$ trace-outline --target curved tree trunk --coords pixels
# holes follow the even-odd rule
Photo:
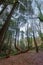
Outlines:
[[[21,48],[16,45],[17,39],[16,41],[16,37],[15,36],[15,41],[14,45],[17,50],[21,52],[22,51]]]
[[[38,47],[35,39],[34,32],[33,33],[33,37],[35,46],[37,54],[39,52],[38,49]]]
[[[0,31],[0,46],[2,46],[3,39],[8,28],[8,26],[10,22],[11,17],[17,4],[18,2],[17,0],[13,5],[13,7],[11,11],[6,20],[5,23]]]

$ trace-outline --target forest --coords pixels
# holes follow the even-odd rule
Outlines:
[[[10,59],[9,62],[9,64],[7,64],[8,65],[23,65],[21,64],[25,65],[43,65],[43,61],[42,63],[43,57],[43,0],[0,0],[0,65],[4,65],[2,64],[6,65],[7,62],[8,62],[8,61],[4,59]],[[34,59],[35,59],[35,61],[37,60],[37,62],[34,62],[34,60],[32,61],[31,62],[31,58]],[[13,63],[10,64],[11,61]],[[19,64],[20,59],[21,61]],[[14,60],[11,60],[13,59],[14,57]],[[15,63],[17,61],[17,64]],[[30,62],[27,62],[28,60]],[[25,64],[26,61],[27,64]],[[17,59],[20,58],[19,60]],[[22,57],[22,61],[21,59]],[[40,58],[40,62],[39,61]],[[16,61],[14,62],[12,61]],[[24,64],[23,63],[24,60]],[[33,62],[33,64],[31,63]],[[37,63],[38,61],[39,63]],[[26,60],[27,58],[27,61]]]

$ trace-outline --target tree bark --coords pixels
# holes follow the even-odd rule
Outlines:
[[[28,51],[30,49],[29,45],[29,41],[28,30],[28,22],[27,25],[27,37],[28,47]]]
[[[0,31],[0,46],[2,46],[3,39],[8,28],[9,22],[10,24],[10,19],[13,13],[16,6],[18,2],[17,0],[13,5],[13,7],[11,11],[6,20],[5,23]]]
[[[9,46],[8,53],[6,50],[7,54],[6,52],[6,58],[10,57],[11,50],[12,40],[12,34],[9,34],[8,40],[7,44],[10,43]]]
[[[35,46],[37,54],[39,52],[38,49],[38,47],[35,39],[34,32],[33,33],[33,37]]]
[[[21,52],[22,51],[21,48],[19,48],[16,44],[17,41],[15,36],[15,41],[14,45],[17,50]]]

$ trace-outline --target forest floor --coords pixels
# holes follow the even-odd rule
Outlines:
[[[6,58],[0,59],[0,65],[43,65],[43,52],[42,52],[37,53],[33,51],[28,51],[28,52],[21,54],[13,56],[9,57],[11,58]]]

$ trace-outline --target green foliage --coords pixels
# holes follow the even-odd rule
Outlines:
[[[32,49],[32,39],[28,37],[27,40],[29,49]]]
[[[2,49],[4,51],[5,51],[10,47],[6,44],[5,43]]]
[[[1,54],[0,52],[0,58],[2,58],[6,56],[6,53],[2,52]]]
[[[0,0],[0,2],[5,3],[13,3],[18,0]]]
[[[43,40],[43,33],[38,34],[40,35],[42,42]]]
[[[43,43],[41,43],[40,47],[43,48]]]
[[[19,50],[15,49],[13,51],[12,49],[11,55],[15,55],[19,52],[17,51]]]
[[[21,4],[20,9],[23,11],[25,11],[25,6],[24,8]]]
[[[25,50],[26,47],[25,46],[23,40],[21,40],[20,43],[20,48],[23,50]]]
[[[8,50],[8,48],[7,44],[4,44],[4,45],[0,54],[0,56],[1,58],[6,56],[6,50]]]
[[[39,45],[39,50],[43,51],[43,43],[41,43],[40,47]]]
[[[9,26],[13,29],[15,28],[16,22],[14,20],[10,20],[10,22]]]
[[[41,14],[39,14],[39,19],[42,23],[43,21],[43,15]]]

